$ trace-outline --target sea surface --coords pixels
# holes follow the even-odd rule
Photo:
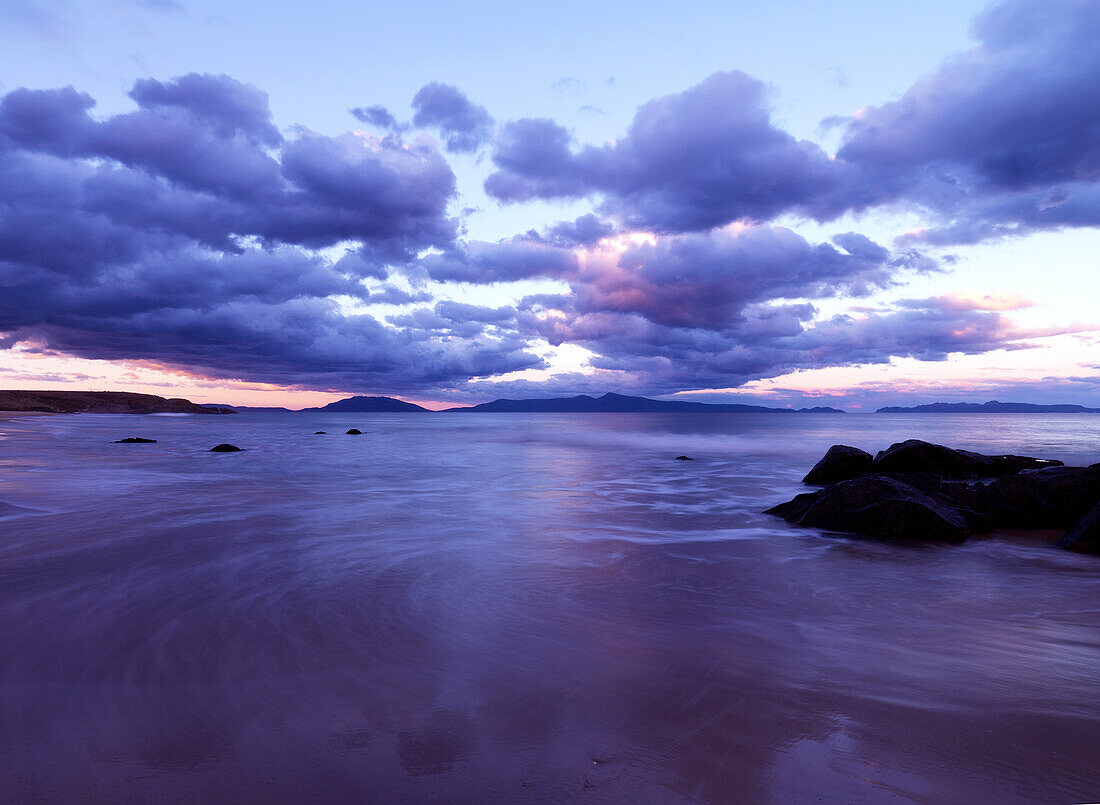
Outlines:
[[[1049,542],[1061,534],[999,533],[957,545],[887,544],[789,526],[761,511],[804,490],[798,481],[832,443],[852,444],[873,452],[911,436],[983,452],[1029,454],[1081,465],[1100,462],[1100,415],[444,414],[247,414],[232,416],[43,416],[0,420],[0,500],[15,507],[0,520],[0,800],[7,802],[403,802],[660,803],[797,802],[1062,803],[1100,800],[1100,557],[1064,553]],[[113,445],[128,435],[156,438],[157,445]],[[221,441],[247,448],[231,455],[206,452]]]

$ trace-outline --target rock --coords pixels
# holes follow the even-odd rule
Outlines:
[[[211,448],[210,452],[240,452],[242,449],[234,445],[226,443],[223,443]]]
[[[1027,471],[999,478],[986,487],[987,509],[995,527],[1031,529],[1062,528],[1069,529],[1100,500],[1100,470],[1092,468],[1070,467],[1061,466]]]
[[[346,433],[346,435],[362,435],[361,431],[355,428],[350,428]]]
[[[1059,543],[1059,547],[1078,552],[1100,554],[1100,503],[1098,503],[1069,530]]]
[[[681,455],[676,457],[676,460],[686,461],[693,460],[693,459],[685,455]]]
[[[989,501],[986,486],[978,482],[950,481],[943,481],[940,485],[938,492],[945,497],[969,509],[988,514]]]
[[[851,446],[841,445],[833,445],[804,478],[803,483],[814,485],[825,485],[854,478],[870,472],[873,459],[870,453]]]
[[[1056,460],[1047,460],[1024,456],[1010,455],[1000,455],[996,456],[989,456],[991,463],[991,477],[1001,477],[1006,475],[1015,474],[1024,470],[1064,466],[1063,462]]]
[[[313,435],[327,435],[325,431],[318,431]]]
[[[980,454],[951,448],[918,440],[909,440],[894,444],[874,457],[871,470],[876,473],[899,473],[932,472],[944,478],[957,479],[987,477],[992,468],[992,459]]]
[[[158,440],[139,437],[128,437],[123,439],[115,441],[116,444],[121,444],[156,443]]]
[[[816,492],[803,494],[767,511],[793,523],[835,531],[855,533],[887,540],[907,539],[958,543],[976,531],[988,530],[988,519],[978,512],[967,511],[966,516],[941,495],[924,491],[899,479],[870,475],[837,483]]]
[[[930,472],[949,479],[998,478],[1031,469],[1039,469],[1062,466],[1062,462],[1025,456],[1011,455],[988,456],[970,451],[955,449],[919,440],[909,440],[892,445],[875,456],[870,472],[880,473],[906,474],[920,472]]]

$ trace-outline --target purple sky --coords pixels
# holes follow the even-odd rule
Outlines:
[[[828,402],[852,406],[993,397],[1100,404],[1099,318],[1057,298],[1096,299],[1095,261],[1079,245],[1100,223],[1100,4],[1089,0],[1026,0],[990,6],[971,23],[972,46],[943,59],[892,96],[829,116],[812,140],[791,132],[775,114],[775,87],[738,69],[734,54],[725,69],[646,100],[604,141],[585,139],[570,122],[491,108],[447,74],[425,84],[401,107],[372,102],[370,85],[344,101],[348,132],[321,133],[271,113],[279,88],[205,70],[126,81],[126,98],[103,109],[75,72],[66,84],[38,87],[9,62],[0,96],[0,386],[128,388],[227,402],[282,403],[368,392],[436,402],[613,391],[654,395],[701,391],[698,400],[740,395],[780,403]],[[1050,272],[1043,304],[1005,266],[1037,245],[1051,244],[1033,273]],[[17,2],[25,26],[32,13],[58,14],[56,6]],[[186,5],[166,4],[155,11],[186,14]]]

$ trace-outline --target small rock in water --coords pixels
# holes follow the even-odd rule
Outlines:
[[[680,461],[689,460],[693,460],[693,459],[685,455],[681,455],[676,457],[676,460],[682,460]]]
[[[234,445],[226,443],[223,443],[211,448],[210,452],[240,452],[242,449]]]
[[[355,428],[354,428],[347,430],[346,435],[361,435],[362,433],[361,431]]]
[[[313,435],[327,435],[325,431],[318,431]]]
[[[154,443],[158,440],[139,437],[129,437],[116,441],[113,443],[120,444],[152,443]]]

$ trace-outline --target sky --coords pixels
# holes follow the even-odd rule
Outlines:
[[[1100,405],[1100,103],[1100,3],[1090,0],[706,3],[283,3],[152,0],[5,0],[0,5],[0,387],[139,391],[228,404],[310,406],[353,394],[385,394],[437,407],[495,399],[614,392],[670,398],[872,410],[881,405],[992,399]]]

